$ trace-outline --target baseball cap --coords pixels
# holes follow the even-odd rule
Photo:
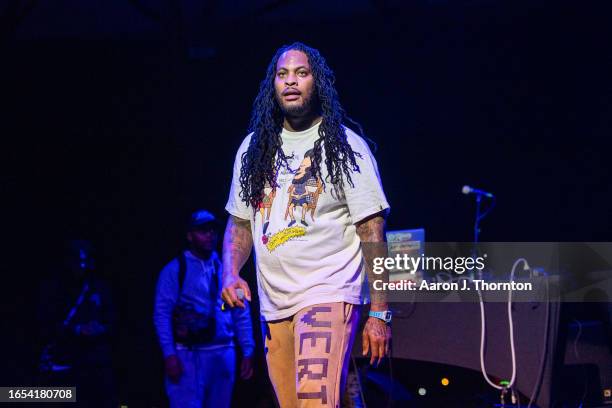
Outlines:
[[[198,229],[204,226],[216,228],[219,227],[219,223],[213,214],[208,211],[204,210],[198,210],[193,213],[190,218],[188,225],[188,230],[193,230]]]

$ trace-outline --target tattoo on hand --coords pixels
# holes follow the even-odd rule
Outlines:
[[[369,332],[369,333],[375,336],[386,337],[387,331],[387,327],[385,324],[381,324],[375,323],[375,321],[371,319],[367,319],[369,320],[366,323],[367,328]]]

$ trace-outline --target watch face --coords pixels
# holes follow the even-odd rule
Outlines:
[[[392,312],[391,311],[388,311],[384,312],[384,317],[383,317],[386,322],[392,321],[391,320],[392,316]]]

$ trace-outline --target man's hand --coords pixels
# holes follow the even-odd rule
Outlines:
[[[383,357],[387,356],[389,354],[390,350],[391,328],[386,323],[379,319],[374,317],[369,317],[366,323],[362,334],[363,356],[365,356],[371,351],[370,365],[377,361],[376,365],[378,366]]]
[[[253,373],[253,362],[252,357],[243,357],[241,364],[240,371],[240,375],[241,379],[246,380],[250,379],[252,377]]]
[[[166,374],[173,383],[177,383],[179,380],[183,372],[183,367],[181,362],[177,355],[169,355],[165,360],[165,370]]]
[[[237,289],[241,289],[244,293],[244,297],[249,301],[251,301],[251,293],[248,285],[246,281],[238,276],[229,274],[225,275],[224,273],[223,282],[224,280],[223,288],[221,296],[223,300],[229,307],[233,307],[238,306],[244,308],[245,306],[244,302],[240,299],[236,293]]]

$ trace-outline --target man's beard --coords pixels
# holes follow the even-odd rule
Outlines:
[[[282,97],[276,96],[277,102],[284,116],[292,117],[296,117],[303,116],[311,112],[316,108],[315,103],[314,92],[313,92],[303,97],[303,102],[301,105],[297,105],[285,106],[283,102]]]

